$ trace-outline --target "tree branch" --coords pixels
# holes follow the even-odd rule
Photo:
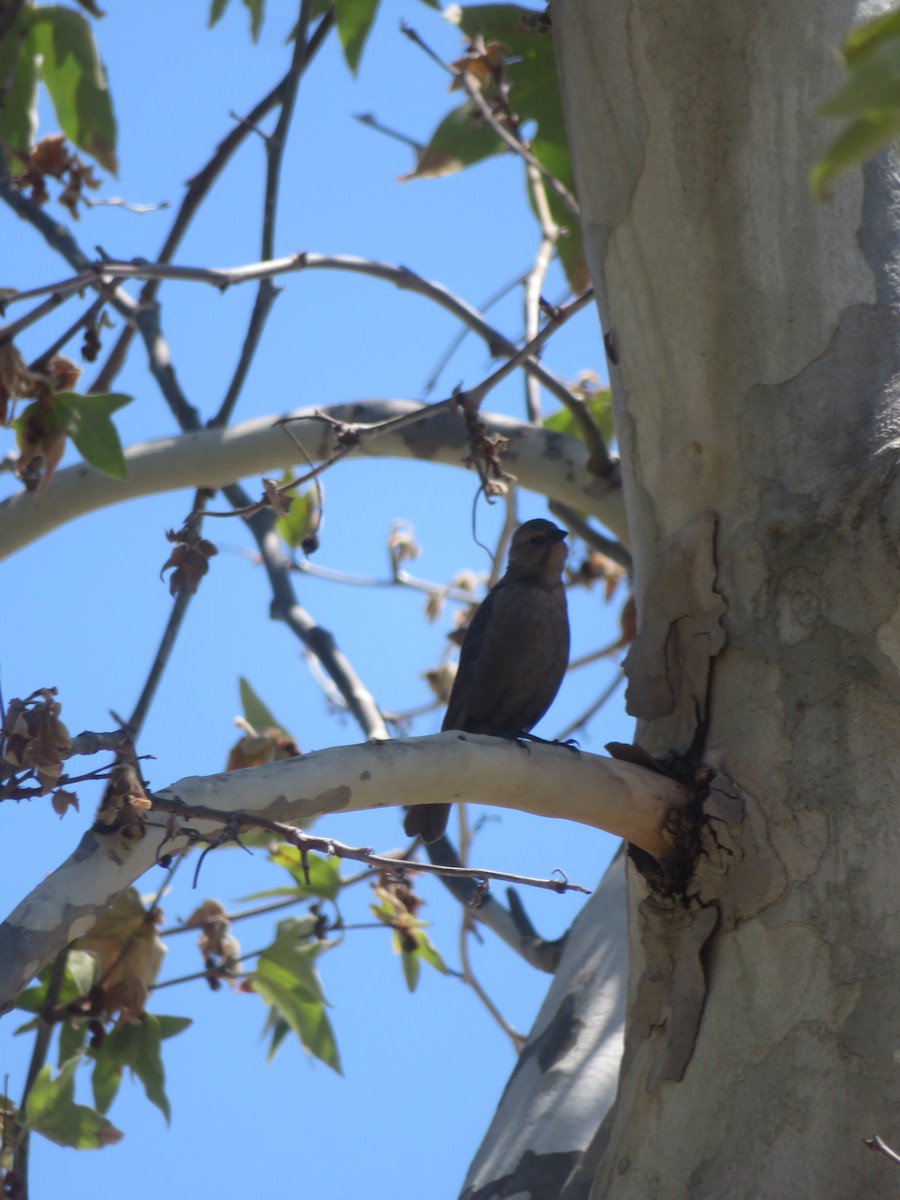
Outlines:
[[[275,225],[283,156],[299,83],[306,68],[308,56],[307,36],[312,5],[310,0],[301,0],[299,18],[294,34],[294,50],[274,130],[265,140],[266,168],[260,255],[266,260],[274,256]],[[256,297],[236,369],[223,401],[210,425],[226,425],[230,420],[259,344],[266,321],[278,291],[269,279],[262,279],[258,286]]]
[[[57,471],[51,486],[40,499],[23,489],[0,504],[0,557],[6,556],[55,528],[87,512],[146,495],[199,486],[221,488],[239,479],[294,465],[298,452],[275,418],[267,417],[223,429],[200,430],[133,446],[124,452],[130,478],[119,482],[83,463]],[[568,504],[599,519],[621,540],[627,537],[623,498],[617,481],[596,478],[588,469],[588,451],[582,442],[502,416],[482,413],[488,432],[509,439],[503,462],[522,486]],[[444,411],[430,415],[407,430],[385,435],[367,447],[364,456],[422,459],[458,466],[470,450],[463,420]],[[422,405],[407,401],[371,401],[323,410],[335,422],[377,421],[421,411]],[[292,429],[314,461],[326,458],[333,452],[333,430],[314,416],[319,410],[305,409],[292,416]]]
[[[261,767],[181,780],[159,792],[159,800],[214,807],[218,812],[251,813],[280,822],[303,822],[314,816],[388,807],[470,800],[579,822],[621,836],[657,859],[670,863],[679,858],[675,828],[694,802],[689,791],[668,777],[630,763],[581,753],[557,745],[523,745],[450,730],[435,736],[332,748]],[[143,825],[129,825],[130,837],[91,829],[68,860],[34,889],[0,928],[0,1011],[5,1011],[29,980],[72,939],[87,932],[116,896],[156,863],[159,855],[176,853],[191,842],[172,817],[158,822],[151,809]],[[219,832],[220,822],[194,822],[194,836]]]
[[[168,262],[174,254],[196,211],[231,157],[262,118],[281,101],[289,80],[289,73],[221,140],[208,162],[188,182],[187,189],[165,242],[158,256],[158,262]],[[125,327],[91,389],[97,393],[108,390],[123,364],[134,333],[133,327]],[[334,9],[329,9],[324,15],[309,40],[306,53],[307,65],[311,61],[334,24]],[[161,280],[150,280],[140,293],[140,303],[154,302]]]
[[[563,381],[537,359],[522,355],[519,347],[488,322],[482,313],[440,284],[426,279],[405,267],[346,255],[325,255],[308,252],[300,252],[285,257],[231,268],[210,268],[154,263],[107,260],[89,264],[74,277],[14,294],[5,300],[6,306],[46,294],[63,295],[96,285],[101,278],[115,280],[142,279],[158,283],[163,280],[204,283],[220,289],[308,270],[326,270],[359,274],[393,284],[399,289],[423,296],[444,309],[483,339],[493,357],[517,358],[517,364],[567,407],[584,406]],[[571,313],[579,311],[589,297],[585,293]],[[598,462],[604,461],[605,449],[598,453]],[[107,387],[109,382],[104,373],[103,382]],[[99,378],[94,389],[101,386]]]

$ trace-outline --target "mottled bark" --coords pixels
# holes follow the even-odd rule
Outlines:
[[[862,1136],[897,1126],[896,997],[900,992],[897,911],[900,632],[896,447],[900,361],[897,176],[891,158],[839,181],[830,204],[812,200],[806,174],[832,132],[814,114],[839,81],[833,52],[859,14],[850,0],[746,3],[742,0],[555,0],[552,17],[588,252],[605,332],[619,364],[611,368],[641,631],[629,661],[629,706],[640,719],[639,742],[655,755],[679,755],[713,770],[704,849],[687,902],[656,897],[632,870],[630,1005],[622,1075],[614,1111],[594,1142],[600,1165],[574,1175],[568,1195],[604,1198],[895,1196],[897,1170],[862,1146]]]

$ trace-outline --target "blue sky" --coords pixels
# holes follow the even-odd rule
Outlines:
[[[268,1066],[260,1038],[265,1012],[258,998],[193,985],[160,991],[151,1010],[194,1017],[193,1028],[168,1044],[166,1067],[172,1126],[127,1081],[110,1115],[127,1136],[116,1148],[81,1154],[36,1142],[31,1194],[153,1197],[163,1188],[242,1197],[250,1186],[343,1198],[363,1186],[371,1200],[412,1196],[454,1197],[515,1061],[509,1044],[469,988],[425,969],[417,993],[408,994],[386,931],[360,930],[320,961],[343,1062],[344,1078],[308,1061],[292,1040]],[[505,158],[439,181],[396,182],[412,166],[411,151],[352,120],[362,111],[423,141],[452,103],[444,76],[398,30],[404,17],[447,59],[460,54],[459,32],[415,0],[385,0],[356,82],[332,38],[302,83],[285,161],[276,250],[355,254],[405,264],[478,304],[527,267],[539,243],[517,163]],[[111,711],[131,711],[171,604],[158,570],[169,552],[162,531],[179,526],[191,505],[188,493],[173,493],[98,513],[58,531],[2,565],[5,616],[0,661],[5,697],[56,685],[70,731],[112,728]],[[272,4],[259,46],[250,45],[246,10],[236,3],[212,32],[204,8],[170,0],[152,5],[112,4],[97,29],[119,119],[121,171],[100,193],[138,203],[172,202],[172,210],[140,216],[112,207],[86,212],[74,231],[84,249],[123,258],[156,256],[187,178],[204,163],[235,113],[249,109],[287,67],[289,8]],[[332,713],[288,631],[269,620],[266,580],[247,554],[252,543],[237,521],[208,530],[221,549],[195,601],[140,742],[151,785],[223,769],[239,708],[237,679],[244,675],[306,750],[359,740],[354,723]],[[421,398],[423,384],[457,329],[448,315],[419,298],[368,279],[319,272],[284,279],[236,419],[371,397]],[[470,516],[477,480],[463,469],[384,462],[346,463],[326,476],[321,565],[384,578],[391,521],[409,521],[423,550],[414,574],[443,583],[464,567],[486,572],[487,558],[471,539]],[[429,700],[421,674],[443,656],[452,613],[428,625],[422,594],[396,589],[353,588],[301,577],[300,601],[333,634],[383,708],[402,711]],[[206,418],[215,411],[234,367],[253,298],[250,287],[221,294],[196,284],[167,284],[161,293],[164,327],[181,385]],[[539,876],[561,867],[572,879],[593,887],[615,848],[615,839],[584,828],[472,807],[488,815],[472,854],[479,864]],[[253,137],[219,182],[175,259],[193,265],[234,265],[257,260],[264,150]],[[97,795],[84,788],[80,813],[58,820],[47,804],[5,805],[0,813],[0,903],[6,912],[70,851],[90,821]],[[285,882],[256,854],[224,851],[206,858],[196,892],[185,869],[163,906],[170,924],[212,895],[232,909],[240,896]],[[487,934],[471,951],[481,981],[512,1024],[527,1032],[549,982]],[[32,230],[0,211],[0,286],[34,287],[68,274]],[[115,387],[136,397],[116,421],[125,444],[175,433],[175,425],[135,346]],[[596,314],[588,309],[552,342],[545,359],[562,376],[604,368]],[[571,596],[574,657],[614,640],[617,610],[596,589]],[[616,668],[606,663],[571,674],[539,732],[552,737],[602,692]],[[402,844],[399,816],[395,811],[330,820],[325,831],[346,842],[389,848]],[[450,965],[457,965],[460,912],[436,881],[420,882],[434,941]],[[522,898],[543,937],[561,936],[582,901],[530,892]],[[436,395],[482,379],[492,364],[471,336],[450,364]],[[14,1035],[16,1015],[0,1023],[0,1071],[18,1096],[31,1043]],[[579,737],[585,750],[632,737],[619,694]],[[80,310],[78,300],[19,341],[26,358],[37,354]],[[171,936],[163,979],[200,968],[193,935]],[[486,408],[523,416],[523,384],[516,376],[491,395]],[[521,331],[521,299],[517,292],[491,313],[497,326],[514,339]],[[272,924],[260,920],[235,929],[246,951],[264,946]],[[490,543],[503,513],[480,504],[477,528]],[[366,921],[369,898],[360,886],[347,901],[347,919]],[[546,513],[542,499],[522,493],[521,519]],[[418,721],[411,732],[426,734],[440,727],[439,712]],[[149,894],[161,881],[152,874],[139,884]],[[557,299],[564,287],[558,275],[546,293]],[[52,115],[42,108],[42,132],[53,129]]]

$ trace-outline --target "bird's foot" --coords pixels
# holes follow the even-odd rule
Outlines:
[[[515,740],[521,745],[527,746],[527,742],[534,742],[539,744],[563,746],[571,750],[576,753],[580,753],[580,746],[576,739],[568,739],[562,742],[558,739],[546,739],[534,734],[530,732],[522,732],[517,735]]]

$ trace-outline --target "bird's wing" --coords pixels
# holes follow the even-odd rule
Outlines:
[[[546,710],[558,686],[557,678],[548,689],[547,669],[550,664],[544,662],[547,612],[542,603],[543,595],[530,584],[501,582],[489,594],[476,613],[462,647],[459,666],[442,728],[491,733],[512,736],[527,728]]]

